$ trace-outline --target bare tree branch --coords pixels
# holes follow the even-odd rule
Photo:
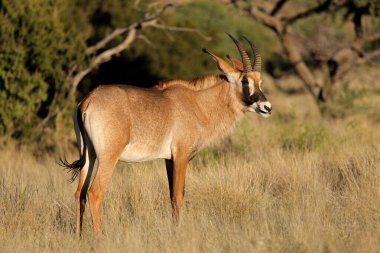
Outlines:
[[[153,43],[145,36],[140,34],[141,35],[137,35],[137,39],[141,39],[142,40],[150,46],[155,47]]]
[[[259,22],[268,27],[272,29],[273,31],[278,32],[282,30],[283,25],[279,19],[267,13],[266,11],[259,7],[257,7],[253,5],[250,7],[242,2],[243,1],[235,0],[224,0],[224,3],[233,5],[233,6],[241,12],[249,16],[253,17]]]
[[[162,4],[162,2],[154,2],[155,6],[158,5],[162,5],[161,7],[154,11],[154,13],[146,12],[144,15],[143,19],[139,22],[134,23],[128,27],[124,28],[119,28],[115,29],[112,33],[108,35],[100,41],[94,45],[87,48],[85,53],[89,55],[104,47],[111,41],[117,37],[127,32],[133,28],[137,28],[140,24],[142,25],[147,22],[159,19],[163,12],[169,8],[174,6],[174,4],[170,2],[165,3],[167,4]],[[135,3],[136,7],[139,3],[139,1],[136,1]],[[148,7],[152,9],[152,6]]]
[[[357,38],[361,38],[363,34],[362,23],[362,13],[360,12],[357,13],[356,12],[352,20],[352,21],[354,24],[355,31],[356,37]]]
[[[361,58],[363,59],[371,53],[365,53],[362,48],[363,47],[365,43],[374,41],[379,40],[380,40],[380,33],[376,33],[376,34],[365,35],[361,37],[356,39],[350,44],[346,46],[341,48],[335,52],[329,60],[333,60],[334,61],[339,65],[347,61],[347,57],[350,55],[355,55],[353,56]]]
[[[120,54],[125,49],[129,48],[132,43],[136,38],[136,28],[138,25],[138,23],[134,23],[128,33],[128,34],[125,39],[121,43],[114,47],[103,52],[94,58],[90,63],[88,67],[83,70],[82,70],[75,75],[70,81],[71,81],[71,93],[73,94],[77,88],[78,85],[81,80],[90,72],[99,65],[110,60],[112,56]],[[154,23],[156,21],[149,21]],[[145,24],[146,27],[149,24]]]
[[[366,63],[370,61],[378,55],[378,50],[369,53],[365,53],[363,49],[362,49],[365,43],[377,40],[380,40],[380,33],[378,33],[359,37],[350,44],[336,51],[328,61],[326,61],[329,66],[330,72],[330,78],[334,81],[343,78],[346,73],[358,64],[362,64]]]
[[[315,7],[311,8],[307,10],[294,15],[294,16],[287,18],[286,19],[286,24],[289,25],[299,20],[299,19],[303,19],[308,17],[314,14],[317,14],[322,12],[326,10],[331,6],[332,2],[332,0],[325,0],[324,2]]]
[[[211,40],[211,37],[207,36],[197,29],[193,28],[186,27],[168,26],[169,25],[159,24],[158,23],[151,26],[152,27],[165,30],[171,31],[188,32],[195,33],[197,34],[204,39],[208,41]]]
[[[368,35],[364,35],[359,38],[356,39],[351,45],[357,48],[358,48],[362,47],[365,43],[374,41],[379,40],[380,40],[380,32],[378,33]]]
[[[282,8],[284,5],[288,0],[278,0],[278,1],[275,5],[271,12],[270,13],[271,16],[276,16],[277,13],[278,15],[278,13]]]
[[[281,21],[281,20],[277,18],[266,13],[258,8],[254,7],[252,7],[250,11],[249,15],[253,16],[256,20],[275,31],[276,32],[282,32],[284,29],[284,25]]]
[[[304,86],[309,92],[317,103],[328,101],[334,94],[330,91],[339,89],[341,83],[347,72],[359,65],[370,61],[380,56],[380,49],[368,53],[364,52],[363,47],[365,43],[373,41],[380,40],[380,33],[368,35],[364,35],[362,26],[363,24],[362,19],[364,15],[368,14],[368,6],[363,7],[358,10],[358,6],[352,6],[352,2],[348,0],[320,0],[318,5],[290,16],[286,17],[278,17],[276,16],[281,10],[287,0],[277,0],[274,5],[271,12],[269,13],[259,7],[252,6],[249,11],[246,5],[241,5],[242,1],[236,0],[225,0],[225,2],[231,4],[240,11],[255,19],[257,21],[275,32],[282,46],[287,57],[297,74],[303,81]],[[328,69],[329,82],[324,85],[318,83],[312,69],[302,57],[301,50],[296,44],[297,40],[288,27],[296,22],[307,18],[313,15],[331,10],[338,11],[344,8],[348,10],[349,15],[355,14],[350,22],[353,22],[356,35],[356,39],[346,46],[338,50],[330,57],[321,60]]]
[[[129,48],[136,39],[142,39],[149,44],[149,40],[142,35],[137,34],[139,30],[146,28],[153,28],[171,31],[188,32],[192,32],[197,34],[206,40],[210,40],[211,39],[196,29],[193,28],[169,26],[164,24],[159,23],[162,13],[167,9],[174,6],[174,4],[170,2],[160,1],[156,3],[148,8],[155,8],[155,9],[144,14],[142,20],[135,22],[129,26],[124,28],[118,28],[94,45],[86,49],[86,55],[96,55],[85,68],[78,70],[77,66],[73,66],[70,70],[66,80],[67,85],[70,87],[70,94],[74,94],[81,80],[93,70],[102,64],[112,59],[112,57],[118,55],[123,51]],[[104,51],[97,55],[96,54],[98,50],[106,48],[107,45],[117,37],[122,35],[126,35],[122,42],[115,46]],[[157,6],[161,6],[158,9]]]
[[[103,39],[94,45],[90,47],[87,48],[85,52],[88,55],[94,53],[98,50],[104,47],[111,41],[118,36],[123,34],[132,28],[131,25],[130,27],[124,28],[118,28],[108,35]]]
[[[316,102],[325,100],[321,95],[322,90],[320,86],[317,82],[312,72],[308,66],[302,58],[300,50],[297,46],[292,35],[288,32],[286,28],[288,24],[294,22],[299,19],[307,17],[312,14],[316,13],[327,7],[326,6],[330,4],[331,0],[327,0],[318,6],[297,14],[292,17],[285,19],[276,17],[276,16],[268,14],[263,10],[256,7],[252,7],[248,15],[252,17],[258,21],[271,29],[276,33],[280,40],[286,54],[289,60],[293,66],[298,75],[303,81],[305,87],[309,92],[312,96]],[[281,0],[276,4],[280,5]],[[276,6],[272,9],[275,10]]]
[[[301,54],[292,36],[288,33],[282,35],[281,40],[285,51],[289,59],[300,78],[303,80],[305,87],[317,102],[321,99],[320,97],[321,88],[317,82],[312,72],[302,58]]]
[[[169,8],[172,8],[178,6],[178,4],[170,0],[168,1],[159,1],[149,4],[148,9],[147,13],[146,11],[144,18],[147,19],[151,19],[159,17],[163,13]],[[153,10],[152,12],[148,11],[153,8]],[[157,7],[158,5],[159,7],[159,8]]]
[[[360,64],[366,64],[378,57],[380,56],[380,49],[375,50],[368,53],[362,53],[362,51],[359,55],[356,51],[348,49],[342,50],[339,55],[334,58],[338,67],[335,73],[332,77],[334,81],[338,81],[342,79],[348,72],[355,68]]]
[[[358,64],[362,64],[367,63],[373,60],[378,57],[380,57],[380,49],[378,49],[373,51],[369,53],[367,53],[363,56],[365,57],[363,57],[358,60]]]

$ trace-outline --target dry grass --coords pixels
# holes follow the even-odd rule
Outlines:
[[[106,236],[103,241],[97,242],[93,237],[88,208],[86,212],[83,239],[77,242],[73,233],[75,218],[74,192],[76,185],[67,183],[69,176],[55,164],[54,157],[37,160],[26,151],[18,150],[11,146],[2,149],[0,155],[0,252],[241,252],[377,252],[380,247],[380,134],[377,123],[359,115],[342,120],[322,121],[308,105],[308,98],[302,96],[289,99],[276,95],[275,116],[267,120],[251,115],[246,117],[230,139],[206,150],[193,161],[188,169],[185,202],[181,223],[177,226],[172,224],[165,171],[163,161],[140,164],[119,164],[106,194],[103,209],[103,223]]]

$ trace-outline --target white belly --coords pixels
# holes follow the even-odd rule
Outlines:
[[[166,140],[158,145],[146,145],[138,143],[130,143],[125,147],[123,152],[120,157],[120,160],[126,162],[141,162],[148,161],[161,158],[162,159],[171,159],[172,154],[171,147],[171,141]]]

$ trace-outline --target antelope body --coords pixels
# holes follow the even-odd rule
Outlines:
[[[80,154],[80,159],[72,163],[63,161],[64,166],[73,170],[73,180],[79,174],[78,188],[75,195],[77,208],[77,221],[76,234],[80,237],[87,194],[89,200],[94,229],[97,236],[101,235],[100,208],[102,197],[118,160],[129,162],[141,162],[160,158],[165,160],[174,217],[178,218],[179,212],[183,202],[185,182],[185,173],[188,162],[206,145],[213,140],[226,134],[231,127],[248,111],[254,111],[265,117],[271,115],[271,104],[267,101],[260,88],[261,82],[260,71],[261,59],[256,47],[248,40],[252,48],[255,62],[253,68],[246,52],[239,42],[230,35],[237,46],[242,58],[242,62],[231,58],[233,66],[210,52],[204,49],[216,62],[223,75],[219,76],[210,75],[189,81],[177,80],[161,82],[151,89],[147,89],[124,85],[116,85],[100,86],[90,93],[79,105],[75,113],[74,122]],[[96,158],[99,162],[95,175],[91,183],[91,177]]]

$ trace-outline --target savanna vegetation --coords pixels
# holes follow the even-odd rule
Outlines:
[[[375,0],[309,1],[298,0],[260,1],[177,1],[173,3],[161,1],[84,1],[0,0],[0,252],[304,252],[377,252],[380,247],[380,125],[379,46],[379,2]],[[265,70],[263,88],[273,107],[273,116],[267,120],[250,113],[237,126],[231,136],[207,148],[192,161],[187,171],[185,203],[181,221],[178,225],[173,224],[164,161],[135,164],[118,164],[106,194],[102,210],[105,237],[99,242],[94,238],[88,208],[85,214],[84,234],[82,240],[76,240],[74,232],[75,222],[74,184],[69,183],[70,176],[55,163],[65,153],[70,161],[77,158],[71,116],[77,102],[98,84],[127,83],[149,87],[161,79],[180,78],[189,79],[208,73],[218,73],[214,63],[200,51],[204,46],[221,56],[238,54],[224,31],[239,36],[243,34],[253,40],[261,50]],[[299,69],[300,61],[305,68]]]

